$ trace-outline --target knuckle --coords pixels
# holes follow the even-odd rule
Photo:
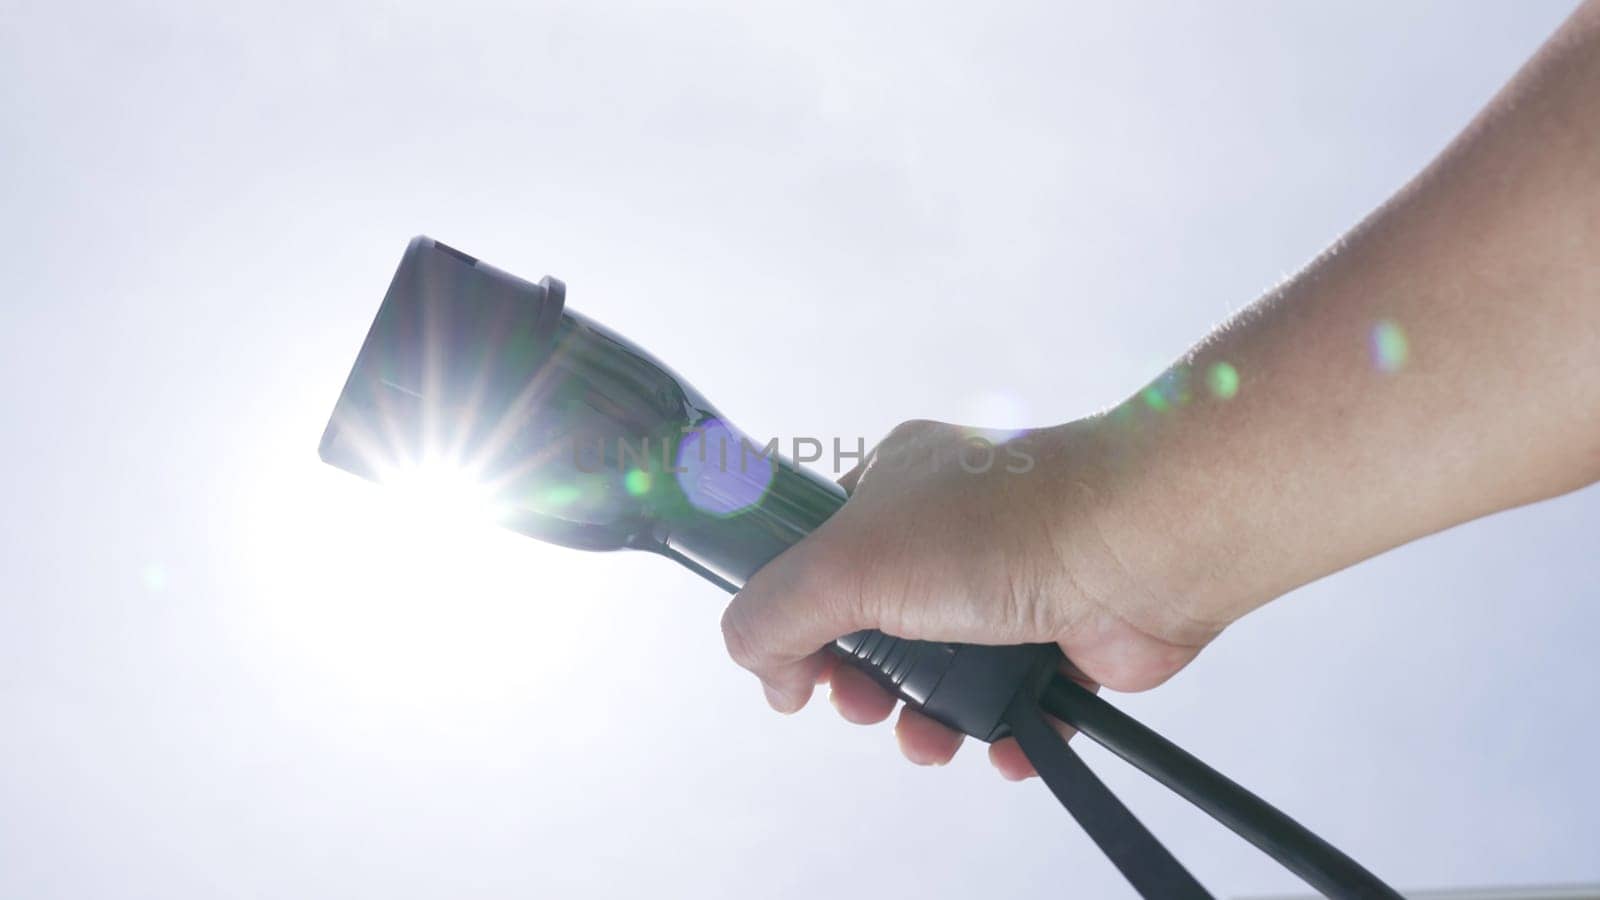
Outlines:
[[[885,442],[909,442],[927,438],[931,435],[936,434],[949,426],[944,423],[929,419],[909,419],[898,424],[889,433]]]
[[[934,424],[933,420],[918,418],[904,420],[896,425],[890,432],[891,435],[904,434],[913,434],[921,432]]]

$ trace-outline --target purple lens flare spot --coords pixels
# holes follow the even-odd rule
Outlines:
[[[686,499],[700,511],[719,516],[731,515],[758,504],[770,487],[775,475],[775,452],[755,443],[719,420],[709,419],[685,434],[680,442],[677,459],[677,479]]]

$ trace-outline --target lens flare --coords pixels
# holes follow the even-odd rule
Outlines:
[[[1190,391],[1188,365],[1175,365],[1163,373],[1140,393],[1141,399],[1148,408],[1158,413],[1186,405],[1191,398]]]
[[[151,562],[144,566],[141,572],[141,580],[145,588],[153,593],[162,591],[167,585],[167,574],[165,568],[159,563]]]
[[[1406,365],[1409,355],[1409,341],[1403,329],[1394,321],[1385,319],[1377,322],[1372,329],[1370,339],[1370,348],[1375,367],[1380,371],[1386,373],[1395,373]]]
[[[677,461],[677,480],[686,499],[699,511],[718,516],[734,515],[760,502],[772,484],[776,471],[771,457],[763,455],[766,447],[752,442],[741,433],[722,422],[712,419],[685,435],[679,446]]]
[[[1234,366],[1225,361],[1214,363],[1207,371],[1207,384],[1213,396],[1226,401],[1236,395],[1239,387],[1239,375]]]
[[[541,508],[558,510],[571,504],[581,498],[582,492],[576,485],[561,484],[550,487],[540,495],[538,504]]]
[[[399,507],[430,521],[444,523],[494,523],[506,514],[483,479],[468,466],[446,459],[426,459],[420,463],[385,469],[379,473],[379,481],[386,486]]]
[[[642,496],[649,492],[653,478],[650,473],[642,469],[633,469],[628,472],[624,479],[624,487],[631,496]]]
[[[978,393],[969,398],[963,417],[964,421],[978,423],[976,427],[967,430],[972,437],[980,437],[992,443],[1000,444],[1025,434],[1033,422],[1033,416],[1025,399],[1017,394],[995,390]]]

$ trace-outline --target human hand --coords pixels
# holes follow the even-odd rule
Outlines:
[[[786,713],[803,708],[817,684],[830,683],[832,702],[847,721],[866,725],[886,720],[897,702],[892,695],[823,648],[838,636],[869,627],[903,638],[990,644],[1058,642],[1069,660],[1066,674],[1087,685],[1134,691],[1157,686],[1189,662],[1224,626],[1195,618],[1160,572],[1130,572],[1115,532],[1116,467],[1108,465],[1093,419],[1030,433],[996,447],[974,440],[975,430],[918,420],[898,426],[841,484],[853,494],[847,504],[813,533],[758,572],[732,601],[722,621],[730,656],[762,679],[770,705]],[[903,709],[895,729],[903,753],[916,764],[948,763],[963,736],[910,709]],[[1033,772],[1013,740],[993,744],[990,759],[1007,778],[1024,778]]]

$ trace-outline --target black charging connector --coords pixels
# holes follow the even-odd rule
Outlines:
[[[852,633],[835,641],[835,648],[851,663],[871,676],[876,682],[940,723],[989,743],[1011,734],[1006,711],[1018,693],[1037,698],[1055,674],[1063,658],[1057,645],[1050,644],[995,646],[905,640],[871,630]]]
[[[531,283],[421,236],[406,251],[324,433],[320,453],[331,464],[368,478],[429,459],[442,446],[463,454],[495,494],[507,527],[539,539],[584,550],[644,549],[672,559],[728,591],[735,592],[759,569],[819,526],[848,500],[841,487],[774,453],[752,470],[745,465],[745,440],[698,391],[637,345],[565,306],[565,286],[554,278]],[[911,707],[952,728],[988,742],[1013,735],[1052,791],[1137,889],[1145,897],[1200,898],[1210,896],[1087,768],[1044,717],[1052,714],[1180,793],[1331,897],[1394,898],[1400,896],[1336,848],[1061,674],[1062,657],[1056,645],[987,646],[919,641],[864,630],[838,639],[833,649]],[[706,450],[712,435],[735,449],[738,465],[708,465]],[[638,467],[651,458],[663,463],[656,471]]]

